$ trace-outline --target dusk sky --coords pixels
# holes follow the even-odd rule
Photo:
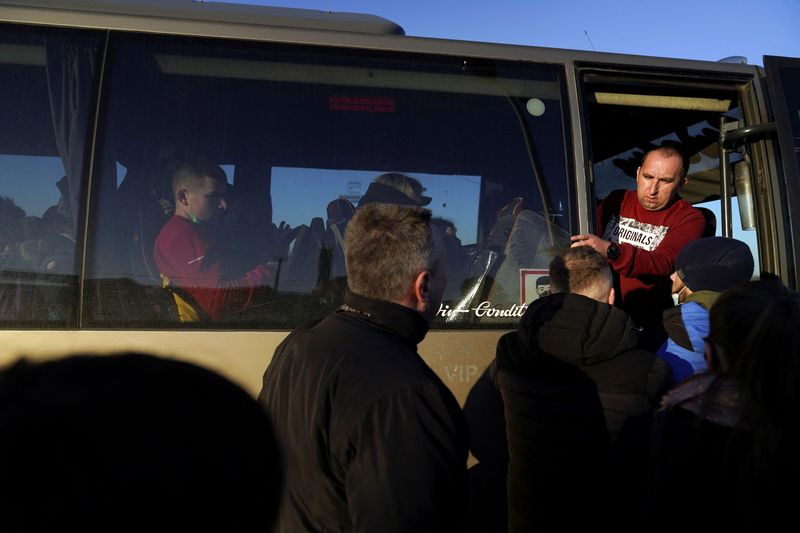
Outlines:
[[[386,1],[365,0],[236,0],[243,3],[344,12],[367,13],[390,19],[403,27],[407,35],[527,45],[715,61],[730,56],[745,56],[750,64],[763,64],[762,55],[800,56],[800,0],[675,0],[670,2],[645,0],[409,0]]]

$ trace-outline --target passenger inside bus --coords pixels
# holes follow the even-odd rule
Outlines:
[[[45,319],[58,320],[67,313],[69,294],[65,294],[65,286],[52,282],[52,275],[69,275],[73,268],[75,240],[70,220],[60,210],[63,204],[53,205],[46,209],[41,217],[29,215],[10,198],[0,197],[0,248],[2,252],[0,262],[0,275],[2,279],[0,286],[0,320],[11,320],[34,321]]]
[[[172,186],[175,202],[175,213],[164,226],[156,239],[153,257],[161,275],[165,287],[173,293],[181,321],[190,322],[206,318],[217,319],[225,314],[242,310],[252,306],[258,291],[275,287],[278,265],[276,261],[264,261],[244,272],[237,271],[237,252],[224,245],[220,234],[221,220],[227,209],[227,183],[224,170],[205,159],[190,159],[177,166],[172,178]]]
[[[373,203],[385,203],[401,205],[408,205],[425,206],[429,205],[431,201],[431,197],[423,195],[424,189],[421,183],[415,179],[400,173],[386,173],[377,177],[370,185],[366,193],[359,201],[359,207]]]

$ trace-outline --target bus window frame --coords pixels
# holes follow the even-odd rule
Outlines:
[[[788,96],[784,91],[781,78],[783,69],[792,69],[800,73],[800,59],[771,56],[765,56],[764,61],[766,76],[766,84],[770,95],[772,116],[777,126],[778,132],[777,139],[771,142],[773,151],[782,163],[782,168],[776,171],[781,178],[777,180],[780,184],[777,199],[784,210],[780,219],[784,223],[776,224],[782,233],[789,233],[783,236],[783,241],[787,243],[786,250],[788,254],[780,259],[786,265],[796,265],[800,255],[800,217],[788,215],[800,212],[800,163],[795,152],[797,148],[793,140],[794,136],[789,120]],[[800,277],[800,272],[784,267],[792,277],[786,282],[796,286]],[[775,181],[769,180],[770,185]],[[773,165],[777,167],[777,160]]]

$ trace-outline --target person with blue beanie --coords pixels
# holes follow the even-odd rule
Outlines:
[[[676,306],[663,312],[663,322],[668,338],[655,355],[664,359],[672,369],[674,382],[679,383],[697,373],[705,372],[708,367],[705,357],[705,338],[709,333],[709,311],[720,294],[726,290],[750,280],[754,269],[754,260],[749,247],[740,240],[723,237],[708,237],[689,242],[679,253],[676,260],[676,271],[671,275],[673,299]]]

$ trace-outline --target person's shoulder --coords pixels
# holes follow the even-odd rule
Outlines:
[[[605,207],[614,206],[618,206],[620,205],[629,198],[632,193],[635,196],[636,191],[624,189],[615,189],[608,194],[601,202],[601,205]]]
[[[191,222],[177,215],[174,215],[165,222],[158,234],[156,241],[156,245],[177,241],[185,238],[190,235],[194,237],[197,233]]]
[[[279,351],[291,351],[298,363],[328,367],[329,372],[366,388],[386,389],[401,386],[410,382],[428,382],[432,373],[421,358],[412,344],[398,341],[396,336],[346,313],[335,312],[322,319],[308,323],[295,330],[281,345]]]
[[[276,350],[276,354],[287,352],[292,352],[295,359],[316,354],[334,354],[347,346],[349,342],[347,334],[343,334],[348,324],[341,321],[338,313],[334,312],[322,318],[315,319],[305,322],[290,333],[280,344]]]
[[[682,316],[687,320],[691,320],[699,318],[703,318],[707,319],[709,315],[709,310],[701,302],[692,300],[684,302],[680,307]]]
[[[697,220],[705,223],[705,219],[701,211],[693,206],[691,203],[679,196],[672,205],[666,209],[672,213],[678,214],[685,219]]]
[[[392,419],[397,423],[409,428],[436,425],[450,426],[464,443],[466,454],[468,429],[466,420],[462,410],[454,395],[432,371],[417,375],[407,375],[396,380],[392,380],[381,383],[379,378],[375,384],[357,389],[353,397],[358,397],[357,403],[362,407],[352,412],[360,414],[357,418],[364,419],[380,412],[380,419]]]

